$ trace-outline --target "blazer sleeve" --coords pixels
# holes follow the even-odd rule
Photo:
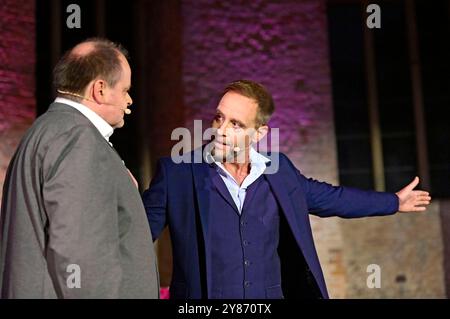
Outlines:
[[[158,159],[156,171],[148,189],[143,194],[143,201],[154,242],[159,237],[167,223],[167,219],[166,215],[167,209],[167,203],[168,191],[166,170],[163,159]]]
[[[59,298],[118,298],[122,272],[120,260],[118,223],[118,210],[116,188],[114,181],[115,175],[109,164],[111,154],[95,127],[87,126],[78,126],[55,138],[43,156],[43,203],[48,219],[46,248],[45,255],[50,275]]]
[[[397,213],[399,205],[398,197],[395,193],[371,191],[342,186],[334,186],[325,182],[320,182],[311,178],[306,177],[289,162],[291,166],[295,171],[297,180],[305,194],[308,209],[311,214],[323,217],[339,216],[345,218],[352,218],[389,215]]]

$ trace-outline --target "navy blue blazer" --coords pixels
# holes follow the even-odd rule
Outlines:
[[[337,216],[347,218],[388,215],[393,214],[398,210],[398,197],[392,193],[359,190],[354,188],[334,186],[308,178],[302,175],[284,154],[279,153],[279,171],[273,174],[265,174],[282,212],[280,221],[280,240],[278,252],[281,260],[282,286],[285,298],[328,298],[326,286],[314,243],[308,213],[322,217]],[[143,194],[144,204],[154,241],[158,238],[165,226],[169,226],[173,252],[173,272],[170,290],[171,298],[193,299],[206,298],[210,295],[210,246],[208,231],[210,193],[213,188],[211,173],[207,163],[175,163],[169,158],[161,158],[158,162],[156,171],[149,188]],[[183,158],[194,158],[192,152]]]

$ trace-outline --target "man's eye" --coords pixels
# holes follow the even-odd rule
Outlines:
[[[221,121],[222,117],[220,115],[216,115],[214,118],[214,120],[219,121]]]
[[[240,123],[232,121],[234,122],[232,122],[233,128],[241,128],[242,127]]]

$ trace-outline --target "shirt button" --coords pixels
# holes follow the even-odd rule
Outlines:
[[[246,267],[250,266],[250,261],[246,260],[244,262],[245,266],[248,266]]]
[[[246,288],[250,287],[251,283],[250,281],[246,281],[245,280],[244,285]]]
[[[245,226],[246,224],[244,220],[243,220],[240,222],[241,226]]]
[[[250,243],[246,240],[243,241],[244,246],[248,246],[249,244]]]

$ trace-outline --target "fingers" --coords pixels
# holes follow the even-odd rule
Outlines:
[[[430,201],[431,199],[431,197],[426,195],[422,195],[421,197],[420,195],[418,196],[413,197],[417,200],[423,200],[421,201],[425,200]]]
[[[401,212],[405,212],[403,213],[410,212],[416,212],[425,211],[430,203],[430,201],[426,200],[413,200],[415,201],[410,201],[409,204],[401,206],[399,210]]]
[[[416,196],[414,196],[414,206],[421,205],[429,205],[431,200],[431,196],[426,192],[420,191],[416,191],[412,193]]]
[[[406,209],[399,211],[403,213],[414,212],[419,212],[424,211],[428,208],[426,207],[420,206],[416,206],[408,209]]]
[[[424,191],[413,191],[412,193],[415,198],[423,200],[431,200],[431,197],[428,192]]]
[[[402,212],[400,213],[405,213],[418,212],[422,212],[426,210],[427,210],[427,208],[423,206],[416,206],[406,209],[404,208],[398,211]]]
[[[405,189],[409,190],[410,191],[411,191],[418,185],[419,181],[419,177],[416,176],[412,182],[405,187]]]

